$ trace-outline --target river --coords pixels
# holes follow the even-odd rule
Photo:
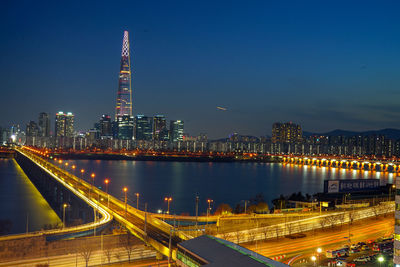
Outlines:
[[[37,231],[42,229],[45,224],[56,224],[61,222],[60,218],[56,214],[25,174],[14,159],[6,158],[0,158],[0,220],[8,220],[12,222],[10,234],[22,233],[26,232],[28,225],[28,231]]]

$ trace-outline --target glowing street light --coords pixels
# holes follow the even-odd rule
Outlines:
[[[172,197],[166,197],[165,196],[164,201],[167,201],[168,206],[167,213],[168,215],[170,212],[170,202],[172,201]]]
[[[105,179],[104,183],[106,184],[106,188],[107,200],[107,207],[109,207],[109,198],[108,189],[109,179]]]
[[[65,210],[68,205],[65,203],[63,205],[63,228],[65,228]]]
[[[92,184],[91,188],[89,192],[89,199],[91,195],[91,191],[93,191],[94,183],[95,173],[92,173],[91,176],[92,180]]]
[[[137,208],[138,210],[139,202],[139,193],[134,194],[136,195],[137,199]]]
[[[316,264],[316,258],[313,254],[313,256],[311,256],[311,260],[312,260],[314,267]]]
[[[320,255],[322,251],[322,249],[321,248],[317,248],[318,258],[318,266],[320,263]]]
[[[383,256],[379,256],[378,259],[379,265],[380,267],[383,261],[384,263],[384,259],[385,260]]]

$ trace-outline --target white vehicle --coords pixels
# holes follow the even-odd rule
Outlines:
[[[349,255],[349,251],[348,248],[340,248],[342,249],[334,250],[327,250],[326,253],[326,257],[329,258],[333,258],[347,256]]]

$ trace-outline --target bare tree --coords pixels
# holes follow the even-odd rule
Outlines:
[[[231,236],[230,233],[226,232],[224,232],[223,231],[222,236],[223,239],[228,241]]]
[[[323,230],[327,223],[326,218],[327,217],[324,217],[319,219],[319,223],[321,227],[322,231]]]
[[[134,245],[135,245],[134,239],[131,233],[127,232],[127,234],[125,235],[120,236],[120,240],[127,253],[128,258],[128,262],[130,262],[132,253],[134,249]]]
[[[293,224],[291,223],[286,223],[285,227],[286,229],[286,233],[287,235],[291,235],[293,230]]]
[[[376,219],[378,219],[378,216],[379,218],[381,208],[380,205],[376,205],[372,207],[372,211]]]
[[[346,217],[344,212],[343,212],[341,213],[338,215],[337,214],[337,219],[339,220],[341,224],[341,229],[345,221]]]
[[[267,239],[270,232],[270,227],[263,227],[262,230],[262,234],[263,232],[264,239]]]
[[[333,215],[325,217],[326,222],[327,220],[327,225],[328,225],[333,229],[337,220],[338,219],[336,215]]]
[[[113,245],[112,244],[108,242],[108,243],[105,244],[104,249],[104,254],[106,257],[108,261],[108,263],[110,263],[112,255],[113,247]]]
[[[281,231],[281,227],[279,225],[275,225],[274,228],[277,240],[279,237],[279,235]]]
[[[351,224],[353,224],[354,220],[355,220],[357,215],[356,211],[353,210],[348,212],[349,222]]]
[[[85,266],[87,267],[92,253],[92,249],[89,244],[88,244],[86,239],[80,243],[80,254],[82,258],[83,258],[85,262]]]
[[[241,237],[242,239],[243,233],[241,231],[238,230],[234,232],[235,237],[236,239],[236,243],[239,244],[240,242]]]
[[[249,231],[248,234],[248,241],[251,243],[253,243],[256,237],[256,232],[254,231]]]

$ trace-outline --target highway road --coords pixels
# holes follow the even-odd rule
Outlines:
[[[322,248],[322,254],[325,254],[326,250],[337,248],[350,243],[348,242],[349,230],[348,224],[341,227],[339,226],[334,229],[325,229],[322,231],[318,231],[314,234],[311,232],[307,232],[307,237],[296,239],[281,238],[277,240],[262,241],[260,242],[249,244],[240,244],[243,246],[267,257],[271,258],[284,255],[284,262],[288,262],[289,259],[299,255],[298,259],[309,259],[312,255],[316,255],[317,248]],[[350,226],[351,243],[355,243],[372,239],[376,239],[383,236],[388,236],[394,232],[394,221],[393,216],[389,216],[385,217],[382,217],[364,220],[357,222]]]

